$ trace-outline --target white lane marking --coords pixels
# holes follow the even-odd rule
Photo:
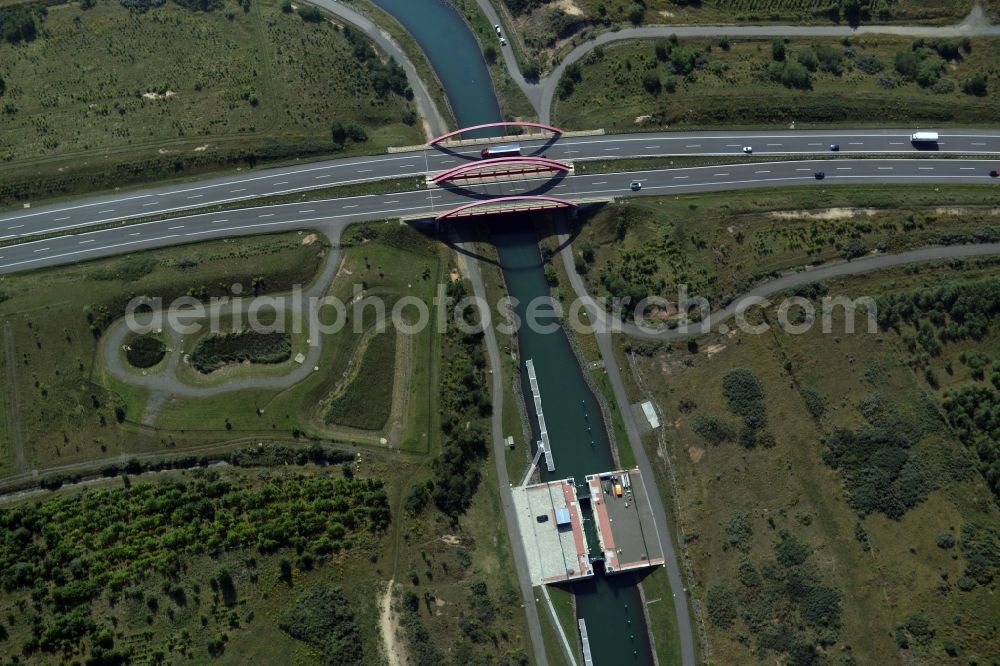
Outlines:
[[[685,148],[697,148],[701,147],[701,144],[689,144],[691,145],[686,145]]]
[[[327,174],[323,175],[315,176],[316,181],[317,180],[324,179],[328,178],[332,176],[332,174]]]
[[[311,213],[315,212],[315,209],[305,209],[307,210],[303,210],[297,211],[300,213]]]
[[[767,146],[780,146],[783,144],[779,143],[768,143]]]
[[[813,169],[805,168],[797,168],[794,170],[799,171],[810,171]]]
[[[644,146],[644,149],[658,149],[661,147],[658,145],[655,145],[651,146]]]
[[[918,167],[918,170],[932,170],[935,168],[933,167]]]
[[[712,175],[715,177],[722,177],[731,175],[727,172],[725,173],[718,173]]]
[[[141,232],[133,232],[135,233],[131,233],[128,235],[132,237],[141,235]]]
[[[216,224],[228,222],[228,219],[217,219],[219,220],[214,220],[209,223],[213,224]]]
[[[765,173],[772,173],[768,170],[758,170],[754,172],[758,174]]]
[[[266,214],[262,214],[257,217],[261,218],[267,218],[272,217],[275,215],[273,213],[270,213]]]
[[[289,181],[280,181],[282,182],[278,182],[274,183],[274,186],[285,185],[287,185]]]
[[[888,146],[889,145],[905,145],[905,143],[903,142],[889,142]]]
[[[399,203],[399,200],[388,200],[383,203]],[[558,186],[556,187],[561,187],[562,185]]]
[[[184,225],[177,225],[179,226],[170,227],[169,226],[167,230],[173,230],[180,229],[184,228]]]
[[[600,185],[607,184],[607,181],[601,181],[597,182],[594,182],[593,185]]]
[[[726,144],[726,147],[741,147],[741,144]]]
[[[197,195],[191,195],[186,198],[189,199],[196,199],[201,198],[204,196],[200,194]]]
[[[33,253],[38,253],[47,251],[51,248],[47,247],[43,247],[45,248],[41,248],[34,250],[33,249]]]
[[[848,142],[847,146],[848,145],[864,145],[864,143],[862,142]]]
[[[960,170],[975,170],[975,168],[973,167],[960,167]]]
[[[159,204],[159,202],[152,202],[144,204],[143,203],[143,207],[155,206]]]
[[[850,170],[853,168],[849,167],[837,167],[837,170]]]
[[[987,143],[977,142],[972,142],[971,145],[978,146],[985,146],[986,144]]]
[[[894,168],[892,167],[878,167],[878,170],[891,170]]]
[[[91,239],[87,240],[79,241],[79,245],[92,243],[95,242],[94,239]]]
[[[246,191],[246,188],[240,188],[236,189],[230,190],[231,193],[235,193],[242,192]]]
[[[610,148],[604,148],[604,151],[617,151],[621,149],[618,147],[612,147]]]
[[[351,209],[359,207],[356,205],[346,205],[342,207],[346,209]]]
[[[180,236],[175,234],[151,239],[132,241],[111,245],[85,249],[54,255],[47,259],[57,259],[70,256],[92,252],[96,250],[108,250],[143,242],[148,243],[154,243],[163,240],[179,237]],[[0,268],[10,268],[16,266],[30,263],[34,263],[38,259],[28,259],[1,265]]]
[[[820,146],[824,144],[819,143],[809,143],[806,145],[813,146]]]
[[[401,169],[402,168],[412,168],[416,166],[415,164],[407,164],[405,165],[399,165]]]
[[[373,171],[373,169],[360,169],[362,170],[357,170],[357,173],[368,173]]]
[[[64,216],[66,217],[55,218],[54,222],[55,221],[61,221],[66,220],[71,218],[68,216]]]
[[[25,226],[22,224],[20,225],[15,225],[7,228],[10,230],[21,228]]]
[[[456,162],[456,160],[441,160],[441,163],[444,164],[451,164]]]
[[[688,176],[675,176],[674,179],[687,179],[690,177]]]
[[[104,214],[108,213],[115,212],[115,209],[108,209],[106,210],[98,211],[98,214]]]
[[[565,154],[571,154],[578,153],[581,151],[571,150],[567,150],[563,152],[567,153]]]

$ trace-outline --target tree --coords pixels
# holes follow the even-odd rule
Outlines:
[[[658,95],[661,92],[662,86],[660,79],[655,70],[647,70],[643,75],[642,80],[642,84],[646,91],[654,95]]]
[[[628,16],[630,22],[635,25],[639,25],[643,23],[645,18],[645,5],[641,2],[635,2],[629,7]]]
[[[771,46],[772,59],[776,61],[784,61],[786,57],[786,47],[784,41],[781,39],[774,39]]]
[[[493,44],[488,44],[484,49],[484,57],[487,63],[492,65],[496,62],[498,55],[497,51]]]
[[[981,97],[987,95],[987,76],[983,73],[978,73],[966,79],[963,83],[963,91],[967,94],[973,95]],[[2,85],[0,85],[0,94],[2,94]]]
[[[6,84],[5,80],[1,77],[0,78],[0,95],[4,95],[6,88]]]
[[[322,12],[316,7],[311,5],[306,5],[298,8],[298,13],[301,19],[306,22],[317,23],[323,20]]]

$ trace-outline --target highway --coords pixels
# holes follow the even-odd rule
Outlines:
[[[848,183],[942,183],[1000,184],[1000,179],[991,178],[988,172],[998,164],[998,160],[956,158],[937,160],[898,158],[885,158],[822,160],[787,160],[771,162],[735,162],[723,165],[656,170],[559,176],[448,188],[425,188],[406,192],[336,198],[235,209],[211,213],[193,213],[186,216],[58,235],[0,247],[0,273],[8,273],[163,246],[230,236],[309,228],[340,230],[352,223],[417,215],[430,217],[472,200],[515,194],[542,194],[574,200],[592,200],[677,193],[795,185],[817,187]],[[92,208],[74,208],[83,225],[92,213]],[[628,186],[633,179],[643,184],[640,192],[632,192]],[[824,171],[825,179],[816,180],[815,171]]]
[[[251,170],[215,178],[76,199],[68,203],[57,203],[5,211],[0,216],[0,241],[106,224],[137,217],[146,217],[310,190],[392,178],[415,177],[460,165],[464,161],[479,160],[480,145],[452,151],[441,148],[332,160],[269,169]],[[660,156],[728,156],[744,160],[743,146],[751,146],[756,156],[805,156],[829,151],[829,144],[839,144],[841,155],[877,154],[1000,155],[1000,130],[961,129],[941,133],[938,144],[920,148],[909,142],[912,129],[888,129],[884,130],[789,130],[772,132],[738,131],[636,133],[615,135],[568,136],[546,141],[536,139],[522,142],[525,154],[544,154],[551,158],[571,161]]]

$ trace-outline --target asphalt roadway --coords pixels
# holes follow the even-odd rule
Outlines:
[[[944,184],[949,183],[1000,184],[1000,179],[991,178],[988,171],[1000,165],[1000,160],[958,158],[934,160],[898,157],[884,158],[821,160],[787,160],[772,162],[740,162],[738,156],[732,164],[657,170],[558,176],[445,188],[433,187],[398,193],[357,196],[236,209],[210,213],[199,213],[152,222],[138,222],[99,230],[68,232],[41,239],[0,247],[0,273],[9,273],[139,250],[222,237],[318,227],[335,233],[353,223],[418,215],[431,217],[473,200],[516,194],[540,194],[578,201],[761,187],[790,186],[824,187],[833,184],[872,183]],[[42,220],[76,214],[82,226],[109,221],[93,217],[94,204],[79,204],[75,207],[43,214],[38,221],[8,220],[3,224],[45,224]],[[173,190],[153,200],[162,201],[185,194]],[[632,180],[643,184],[639,193],[629,190]],[[815,178],[817,170],[826,173],[822,180]],[[892,135],[878,135],[882,142]]]
[[[74,231],[90,225],[104,225],[131,218],[152,216],[310,190],[391,178],[414,177],[442,171],[480,158],[480,145],[453,150],[437,148],[315,162],[277,168],[241,171],[227,176],[75,199],[66,203],[57,203],[6,211],[0,215],[0,242],[34,235]],[[961,129],[941,133],[939,143],[921,146],[909,142],[913,129],[877,129],[869,130],[819,130],[677,132],[638,133],[614,135],[568,136],[546,140],[537,139],[522,141],[523,152],[567,161],[660,156],[728,156],[744,160],[743,148],[750,145],[757,156],[803,156],[828,151],[831,144],[838,144],[841,155],[874,154],[917,154],[1000,155],[1000,130]]]

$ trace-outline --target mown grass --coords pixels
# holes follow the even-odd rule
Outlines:
[[[809,74],[809,89],[792,89],[771,78],[768,68],[774,62],[771,39],[727,39],[723,49],[719,39],[683,39],[673,48],[668,40],[618,43],[593,51],[581,62],[575,82],[565,79],[553,104],[553,120],[560,126],[572,129],[602,128],[623,131],[659,127],[682,128],[712,127],[821,126],[872,126],[893,124],[972,125],[997,118],[994,85],[981,96],[963,93],[963,84],[974,75],[992,72],[1000,44],[996,39],[971,39],[969,52],[961,51],[944,65],[937,83],[923,86],[895,70],[896,53],[912,51],[912,39],[887,36],[863,36],[848,40],[793,38],[784,40],[785,60],[795,69],[802,54],[826,47],[840,59],[839,65],[819,66]]]
[[[368,142],[349,142],[341,153],[367,153],[392,145],[414,145],[423,139],[410,102],[391,92],[384,97],[374,92],[369,71],[357,60],[343,30],[329,22],[307,23],[294,13],[282,13],[278,0],[268,0],[212,12],[193,12],[171,3],[143,12],[131,12],[116,2],[103,0],[87,11],[74,4],[52,5],[36,40],[20,45],[0,44],[0,61],[5,62],[4,129],[0,136],[0,202],[45,198],[213,170],[224,166],[336,153],[330,130],[332,121],[356,122],[367,128]]]
[[[356,375],[339,396],[332,401],[325,417],[327,422],[365,430],[380,430],[385,424],[391,413],[396,360],[397,332],[393,327],[384,332],[374,334],[365,349],[364,354]]]
[[[97,343],[94,333],[122,312],[119,308],[134,294],[162,295],[169,299],[203,286],[214,292],[223,284],[251,284],[253,277],[264,276],[276,290],[310,282],[327,248],[321,243],[303,244],[304,233],[289,233],[174,247],[132,255],[1,277],[0,284],[11,297],[0,305],[0,319],[10,324],[16,347],[16,383],[7,390],[17,391],[20,422],[29,465],[34,469],[116,455],[133,448],[133,433],[116,419],[115,406],[127,406],[126,419],[140,421],[145,405],[145,391],[130,391],[125,396],[96,359]],[[128,274],[129,280],[96,278]],[[5,459],[3,469],[8,472],[10,461]],[[141,275],[132,269],[142,265]]]
[[[707,297],[713,304],[721,304],[769,277],[807,265],[814,265],[876,250],[895,252],[935,244],[988,240],[996,226],[992,206],[983,200],[983,188],[960,186],[929,189],[904,186],[828,187],[810,193],[789,188],[750,193],[712,193],[638,199],[604,206],[579,218],[579,234],[573,245],[589,291],[596,295],[651,294],[677,300],[679,285],[687,285],[689,294]]]
[[[768,632],[749,631],[747,623],[769,618],[788,628],[787,635],[832,641],[826,652],[849,649],[856,659],[867,662],[941,662],[949,651],[971,661],[997,652],[996,637],[990,629],[997,616],[990,589],[977,586],[964,592],[956,585],[969,563],[964,550],[947,551],[934,543],[940,533],[958,534],[965,522],[996,530],[1000,517],[979,474],[958,479],[945,471],[968,454],[941,421],[936,407],[947,390],[970,380],[957,361],[964,350],[996,350],[996,321],[982,340],[946,344],[941,356],[928,360],[944,384],[937,390],[911,369],[916,363],[903,338],[913,331],[843,334],[843,318],[834,317],[833,334],[822,334],[818,325],[804,335],[789,335],[773,328],[762,336],[739,333],[703,337],[697,355],[662,344],[637,357],[644,383],[664,412],[664,432],[648,449],[659,470],[666,469],[661,455],[669,455],[679,483],[680,531],[694,568],[693,595],[701,600],[713,661],[735,664],[778,655]],[[921,424],[921,435],[911,442],[910,453],[931,465],[938,490],[923,491],[919,502],[896,521],[876,512],[862,517],[847,503],[843,477],[823,461],[823,438],[837,428],[855,429],[865,421],[860,411],[864,396],[885,395],[907,418]],[[750,368],[763,386],[774,443],[770,448],[745,449],[734,441],[710,445],[691,428],[696,416],[709,414],[733,420],[722,390],[724,377],[735,367]],[[913,266],[826,283],[833,294],[874,294],[1000,273],[995,259]],[[795,620],[796,606],[782,608],[767,588],[749,588],[750,566],[767,576],[795,575],[838,591],[840,609],[817,630]],[[936,632],[931,637],[896,629],[915,613],[927,618]],[[805,387],[817,391],[826,407],[820,418],[811,415],[803,398]],[[782,533],[804,545],[805,564],[792,566]],[[728,591],[737,611],[733,620],[719,603],[720,591]],[[775,555],[787,564],[767,571]],[[950,360],[956,372],[950,377],[944,369]]]
[[[643,577],[641,583],[644,594],[650,634],[653,635],[658,662],[663,666],[673,666],[682,663],[679,634],[673,600],[666,592],[671,589],[666,571],[658,566]],[[683,594],[682,590],[677,594]]]

